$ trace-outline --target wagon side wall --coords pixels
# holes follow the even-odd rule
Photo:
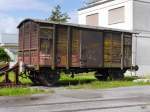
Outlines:
[[[33,65],[38,65],[38,24],[34,22],[30,21],[26,22],[24,22],[19,28],[19,54],[18,58],[20,62],[21,60],[24,64]]]
[[[124,67],[131,67],[132,65],[132,34],[128,33],[127,32],[124,36],[124,40],[123,49],[123,57],[124,63]]]
[[[105,32],[104,35],[104,67],[107,68],[128,68],[132,66],[132,34],[123,32],[117,32],[114,31],[110,32]]]
[[[33,65],[38,67],[42,66],[46,66],[50,68],[64,68],[68,69],[73,68],[88,68],[86,69],[92,68],[96,69],[105,68],[114,68],[129,67],[131,66],[132,58],[131,53],[132,55],[132,35],[133,34],[116,31],[106,31],[97,29],[83,28],[74,26],[66,25],[55,24],[45,23],[39,23],[32,21],[25,21],[19,28],[19,61],[23,61],[25,63],[23,64]],[[124,34],[123,36],[122,38],[122,34]]]

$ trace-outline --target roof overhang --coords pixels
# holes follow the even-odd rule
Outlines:
[[[22,21],[18,26],[18,28],[25,22],[32,21],[38,23],[53,24],[58,25],[69,26],[82,28],[93,29],[97,30],[110,31],[115,31],[129,33],[134,33],[134,34],[138,32],[136,32],[128,30],[124,30],[112,28],[102,27],[98,26],[84,25],[80,24],[68,23],[60,23],[43,20],[37,19],[26,19]]]
[[[98,0],[95,2],[89,3],[89,4],[84,7],[83,7],[77,10],[79,11],[87,9],[95,6],[103,4],[108,2],[115,1],[113,0]]]

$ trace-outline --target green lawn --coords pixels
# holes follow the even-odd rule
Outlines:
[[[29,80],[31,79],[20,77],[19,77],[19,81],[24,84],[30,84],[33,83]],[[9,79],[12,81],[16,80],[14,78],[14,74],[15,73],[11,72],[9,74]],[[4,76],[1,76],[0,78],[0,82],[2,82],[4,80]]]
[[[34,94],[47,93],[53,93],[53,91],[51,90],[37,89],[33,88],[35,89],[27,87],[19,87],[17,88],[0,88],[0,96],[19,96],[30,95]],[[19,81],[23,84],[32,84],[32,82],[27,78],[25,78],[19,77]],[[15,73],[11,72],[9,74],[9,79],[12,81],[14,81],[14,74]],[[0,77],[0,81],[1,83],[4,79],[4,76]]]
[[[72,78],[68,75],[62,74],[60,80],[58,84],[63,86],[74,85],[83,84],[90,83],[94,81],[96,81],[96,79],[93,74],[94,73],[82,73],[84,74],[79,74],[74,76],[76,77]]]
[[[95,81],[89,84],[84,84],[76,85],[72,85],[66,88],[71,89],[104,89],[109,88],[124,87],[135,86],[139,86],[150,85],[150,83],[135,83],[131,81],[111,81],[103,82]]]
[[[73,79],[68,76],[64,75],[63,74],[59,83],[60,84],[63,86],[66,86],[66,88],[71,89],[104,89],[109,88],[124,87],[135,86],[139,86],[150,85],[150,82],[145,82],[147,83],[142,82],[138,82],[138,83],[133,82],[133,80],[137,79],[137,77],[125,77],[124,80],[116,81],[109,81],[111,80],[105,81],[99,81],[96,79],[95,78],[93,74],[94,73],[88,73],[90,74],[85,74],[79,75],[77,76]]]
[[[69,75],[61,74],[61,76],[60,80],[57,84],[57,86],[64,87],[70,89],[98,89],[113,88],[120,87],[137,86],[150,85],[150,82],[145,82],[147,83],[142,82],[138,82],[138,83],[133,82],[134,79],[137,79],[137,77],[125,77],[125,79],[120,81],[109,81],[111,80],[105,81],[99,81],[94,77],[94,73],[82,73],[84,74],[79,74],[77,75],[73,78],[72,79]],[[24,84],[32,84],[32,82],[27,78],[28,79],[22,78],[20,76],[20,82],[22,82]],[[13,73],[10,73],[10,79],[13,80],[14,80],[13,75]],[[0,81],[2,79],[1,77]]]
[[[48,91],[40,89],[26,88],[0,88],[0,96],[21,96],[34,94],[47,93],[52,93],[53,91],[48,90],[50,91]]]

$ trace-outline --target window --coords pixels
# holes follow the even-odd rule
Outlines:
[[[108,16],[108,21],[109,25],[113,24],[122,23],[125,21],[125,9],[124,11],[125,7],[123,7],[125,6],[121,7],[109,10],[108,14],[109,18]]]
[[[98,26],[98,13],[97,13],[90,15],[86,16],[86,24],[89,25]]]

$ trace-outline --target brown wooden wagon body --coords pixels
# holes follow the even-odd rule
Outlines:
[[[120,74],[121,71],[123,73],[132,66],[132,32],[129,31],[117,30],[106,28],[83,25],[73,24],[65,23],[67,24],[49,22],[40,20],[26,19],[20,23],[18,27],[19,29],[19,61],[22,61],[26,66],[31,67],[35,69],[35,71],[45,71],[56,72],[52,75],[56,75],[56,73],[63,71],[67,73],[79,73],[92,71],[96,71],[97,77],[99,76],[99,79],[107,79],[103,76],[108,76],[109,73],[114,74]]]

